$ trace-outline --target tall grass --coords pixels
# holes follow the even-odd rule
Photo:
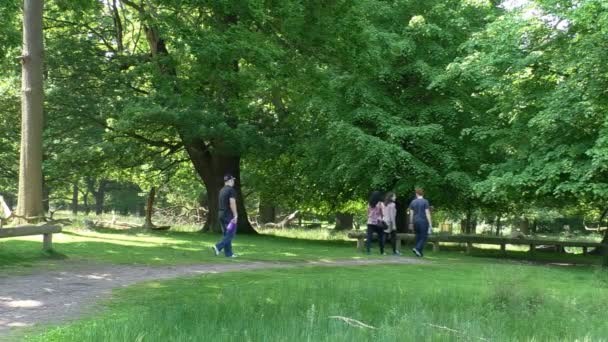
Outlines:
[[[148,283],[118,291],[115,299],[109,302],[105,313],[77,323],[53,329],[41,335],[29,336],[28,341],[371,341],[460,341],[464,340],[521,341],[559,341],[570,340],[607,341],[608,324],[604,314],[608,299],[608,288],[590,268],[569,269],[529,266],[441,263],[432,265],[373,266],[352,268],[311,268],[212,275],[195,278]]]

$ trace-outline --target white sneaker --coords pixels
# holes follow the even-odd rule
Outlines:
[[[235,258],[239,257],[235,254],[232,255],[227,258]]]
[[[211,247],[213,251],[215,256],[218,256],[219,254],[219,252],[216,246],[215,245]]]
[[[420,257],[423,255],[415,248],[412,249],[412,250],[416,255],[416,256]]]

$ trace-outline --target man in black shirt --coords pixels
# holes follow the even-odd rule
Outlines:
[[[220,251],[224,249],[225,256],[233,258],[237,256],[232,251],[232,241],[236,233],[236,226],[238,215],[236,201],[236,191],[234,188],[235,179],[232,175],[228,174],[223,177],[225,185],[221,190],[219,196],[219,213],[218,217],[224,236],[222,240],[211,248],[216,256],[219,255]]]

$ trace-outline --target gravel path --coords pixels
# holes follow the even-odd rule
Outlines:
[[[202,274],[249,270],[311,266],[349,266],[383,264],[411,264],[424,262],[423,260],[404,257],[388,257],[384,259],[374,259],[292,262],[242,262],[215,264],[185,265],[156,267],[150,266],[114,265],[67,261],[62,264],[59,271],[44,271],[29,275],[10,276],[0,277],[0,341],[7,340],[22,328],[42,324],[58,324],[77,318],[90,311],[99,300],[108,298],[113,289],[147,281]]]

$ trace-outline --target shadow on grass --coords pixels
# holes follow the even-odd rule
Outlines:
[[[550,251],[546,251],[538,250],[533,253],[524,250],[520,251],[508,250],[504,253],[497,249],[493,249],[473,248],[471,253],[467,254],[465,247],[456,245],[450,246],[441,245],[441,253],[433,253],[433,255],[439,257],[453,255],[457,255],[460,257],[467,257],[483,259],[492,259],[496,262],[517,262],[531,264],[556,265],[559,266],[573,266],[577,265],[581,266],[598,265],[601,261],[601,257],[590,255],[567,253],[561,253]]]
[[[195,243],[206,242],[218,242],[222,237],[221,233],[198,232],[184,232],[156,231],[139,228],[120,230],[108,228],[103,228],[93,227],[95,228],[85,230],[75,229],[68,229],[63,231],[64,234],[89,238],[94,238],[130,242],[135,241],[132,239],[125,239],[103,236],[96,237],[86,233],[91,232],[108,235],[122,235],[148,237],[158,237],[172,239],[174,243],[179,241]],[[275,242],[281,245],[297,244],[306,245],[315,245],[328,247],[343,246],[353,247],[354,251],[355,241],[327,240],[321,240],[298,238],[283,237],[270,235],[263,235],[237,234],[235,241],[260,241]]]
[[[9,269],[13,267],[33,267],[35,263],[42,261],[64,260],[68,258],[68,256],[56,250],[48,251],[42,250],[42,243],[34,241],[12,240],[0,243],[0,271],[4,268]]]

